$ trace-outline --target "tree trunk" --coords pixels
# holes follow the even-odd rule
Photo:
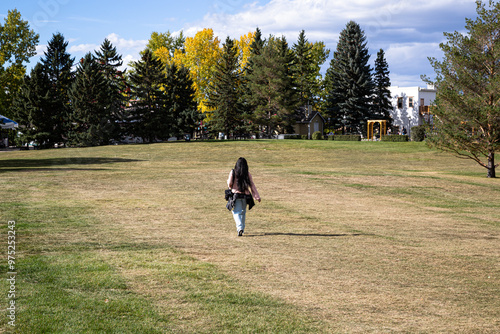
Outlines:
[[[495,152],[490,152],[488,156],[488,160],[487,175],[488,178],[496,178],[495,168],[494,153]]]

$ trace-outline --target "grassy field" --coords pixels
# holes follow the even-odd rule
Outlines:
[[[15,221],[15,307],[15,328],[18,333],[454,333],[499,333],[500,324],[500,179],[486,179],[486,170],[472,162],[428,149],[421,143],[286,141],[196,142],[35,151],[0,152],[2,273],[10,271],[7,261],[8,221]],[[247,226],[244,237],[238,238],[232,217],[225,207],[223,192],[228,174],[239,156],[246,157],[263,202],[247,213]],[[4,311],[8,307],[10,283],[4,278],[1,284]],[[0,318],[0,331],[12,332],[7,311]]]

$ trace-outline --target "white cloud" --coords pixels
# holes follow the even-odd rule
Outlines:
[[[424,85],[420,77],[422,75],[434,76],[434,71],[430,64],[428,57],[435,57],[439,59],[442,55],[442,53],[439,47],[439,43],[403,43],[399,44],[392,44],[385,50],[385,56],[391,73],[390,77],[393,85],[402,86],[420,86]]]
[[[106,37],[117,49],[118,50],[131,50],[139,51],[144,49],[148,42],[147,40],[138,40],[128,39],[128,40],[119,36],[119,35],[115,33],[111,33]]]
[[[138,61],[140,58],[139,52],[145,49],[148,42],[147,40],[140,40],[126,39],[121,37],[115,33],[111,33],[106,37],[116,48],[118,53],[122,55],[123,64],[120,68],[122,71],[129,68],[129,63],[133,61]]]
[[[391,84],[392,86],[407,87],[425,87],[426,85],[421,79],[419,75],[408,75],[392,74],[391,72],[390,76]]]
[[[94,44],[80,44],[76,45],[73,45],[69,47],[69,52],[70,54],[75,53],[85,53],[92,52],[97,49],[98,49],[98,45]]]
[[[138,54],[134,55],[130,54],[126,54],[128,55],[122,56],[123,65],[119,68],[122,72],[123,71],[128,68],[129,68],[129,64],[132,62],[138,61],[139,59],[139,58]]]
[[[437,56],[440,54],[439,43],[401,43],[390,45],[389,47],[385,52],[386,57],[387,61],[392,64],[399,65],[408,65],[408,62],[415,62],[422,58],[422,55],[425,55],[425,60],[429,56]]]
[[[36,48],[36,57],[43,56],[44,53],[47,49],[47,45],[37,45]]]
[[[295,42],[301,30],[305,30],[307,38],[311,41],[324,41],[328,49],[335,50],[340,32],[350,20],[356,21],[366,33],[368,45],[374,59],[377,49],[384,48],[393,80],[399,85],[410,82],[421,82],[420,74],[427,74],[431,70],[427,57],[432,56],[440,57],[439,45],[443,38],[442,31],[454,31],[465,25],[465,18],[474,14],[475,0],[421,0],[416,3],[409,0],[272,0],[263,6],[256,2],[243,7],[242,11],[237,13],[229,12],[222,12],[207,14],[202,21],[188,27],[184,31],[187,36],[192,36],[198,31],[207,27],[213,28],[215,34],[223,41],[227,35],[236,39],[259,26],[265,38],[270,34],[279,36],[284,35],[291,45]]]
[[[222,42],[227,36],[237,38],[259,27],[265,39],[271,34],[278,36],[285,35],[290,45],[296,42],[300,31],[304,30],[309,41],[323,41],[328,49],[335,50],[340,32],[350,20],[356,21],[366,33],[368,46],[372,55],[371,64],[380,48],[385,50],[393,84],[402,86],[406,83],[420,82],[420,74],[433,74],[427,59],[428,56],[442,57],[438,45],[443,39],[443,31],[453,31],[463,29],[466,17],[475,16],[475,0],[421,0],[417,2],[410,0],[272,0],[268,1],[240,0],[215,0],[212,7],[214,11],[205,15],[201,20],[185,25],[183,31],[185,36],[192,36],[204,28],[212,28]],[[124,68],[131,61],[136,61],[140,58],[139,52],[145,48],[149,35],[142,39],[128,38],[122,29],[122,35],[111,33],[107,37],[123,56]],[[70,45],[69,52],[78,59],[81,55],[75,53],[92,51],[100,46],[96,44],[101,42],[102,34],[99,40],[69,40]],[[152,20],[140,24],[161,27],[170,30],[165,24],[175,20],[169,16],[158,22]],[[107,21],[77,17],[78,21],[92,20],[107,25]],[[42,56],[46,46],[38,46],[36,54]],[[324,68],[328,67],[330,59],[325,62]],[[174,19],[178,21],[183,18],[179,16]]]

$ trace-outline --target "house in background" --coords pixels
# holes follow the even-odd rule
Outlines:
[[[436,89],[428,84],[426,88],[418,87],[405,87],[393,86],[389,87],[391,95],[393,108],[390,113],[392,120],[393,129],[396,126],[401,133],[404,127],[409,135],[412,127],[424,124],[424,122],[432,121],[432,116],[430,113],[430,106],[433,104],[436,97]]]
[[[321,115],[319,112],[312,111],[312,106],[307,106],[309,107],[304,107],[300,108],[299,114],[299,118],[294,126],[294,134],[307,135],[307,139],[311,139],[314,132],[319,131],[323,134],[324,130],[325,123],[325,119]]]

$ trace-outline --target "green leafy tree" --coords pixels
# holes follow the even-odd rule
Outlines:
[[[238,59],[238,50],[233,40],[228,37],[223,45],[222,55],[217,67],[210,89],[209,98],[207,104],[211,109],[210,126],[212,131],[225,133],[228,137],[231,134],[238,134],[243,130],[238,127],[242,123],[241,88],[241,84],[240,67]]]
[[[70,145],[81,146],[92,146],[108,144],[111,138],[115,125],[111,120],[111,109],[112,101],[109,92],[110,88],[109,83],[106,79],[101,66],[92,54],[88,53],[81,61],[77,68],[74,82],[69,92],[72,110],[69,119],[69,126],[68,137]]]
[[[306,118],[310,109],[318,109],[321,96],[321,92],[322,78],[320,72],[321,66],[326,60],[330,51],[326,49],[324,43],[320,42],[311,43],[306,39],[304,29],[299,35],[297,43],[293,47],[294,63],[293,61],[292,72],[293,82],[296,90],[296,94],[299,108],[296,109],[295,114],[296,121]]]
[[[391,121],[390,112],[392,108],[391,97],[389,88],[391,85],[390,81],[389,74],[388,66],[383,49],[380,49],[377,54],[377,59],[375,60],[374,75],[373,77],[374,85],[373,114],[373,118]]]
[[[36,54],[36,49],[39,39],[39,35],[34,32],[29,26],[28,22],[21,19],[21,13],[15,9],[9,10],[7,16],[3,25],[0,24],[0,113],[8,117],[13,117],[10,108],[12,100],[22,83],[26,70],[25,63],[29,62],[29,58]]]
[[[189,70],[183,66],[178,66],[173,63],[166,66],[166,77],[164,93],[167,101],[167,111],[173,120],[173,124],[171,130],[171,135],[180,136],[184,134],[189,134],[193,136],[195,128],[202,117],[197,109],[197,103],[195,98],[196,92],[193,86],[193,81],[190,76]]]
[[[166,82],[165,71],[165,65],[157,58],[153,54],[150,50],[146,49],[140,60],[134,63],[135,71],[130,73],[129,78],[131,89],[131,93],[133,100],[132,104],[133,108],[130,121],[132,126],[130,130],[133,135],[141,137],[147,142],[152,142],[156,139],[166,139],[171,131],[172,120],[166,109],[166,96],[164,92],[164,87]]]
[[[343,133],[362,133],[366,127],[366,121],[370,118],[373,89],[373,84],[370,65],[368,64],[369,58],[368,49],[366,43],[366,37],[363,31],[356,22],[350,21],[342,31],[341,31],[338,44],[326,74],[325,82],[326,96],[326,108],[334,127],[338,128],[342,128]]]
[[[315,75],[315,83],[313,86],[313,90],[312,94],[313,98],[313,105],[319,109],[320,105],[324,95],[323,93],[324,89],[323,84],[324,81],[321,72],[321,67],[329,57],[330,50],[326,48],[324,42],[318,41],[312,43],[312,47],[311,51],[312,57],[312,61],[311,65],[314,69]]]
[[[69,124],[70,103],[68,92],[74,80],[74,74],[72,70],[74,60],[66,50],[68,43],[64,39],[63,34],[58,33],[53,35],[41,60],[44,72],[47,76],[50,83],[48,95],[52,103],[49,117],[51,118],[54,128],[50,130],[50,135],[45,142],[39,143],[43,147],[52,147],[55,143],[66,142],[66,137]]]
[[[436,99],[432,108],[433,120],[433,127],[428,130],[430,134],[428,141],[431,145],[454,153],[460,157],[471,159],[487,169],[487,177],[492,178],[496,177],[495,169],[499,164],[495,163],[495,152],[500,149],[500,39],[499,35],[500,27],[500,4],[489,0],[488,7],[481,2],[477,0],[477,16],[476,20],[466,19],[466,35],[458,32],[444,34],[448,41],[439,45],[445,56],[442,61],[430,57],[431,64],[437,75],[434,82],[424,77],[427,82],[434,84],[437,90]]]

